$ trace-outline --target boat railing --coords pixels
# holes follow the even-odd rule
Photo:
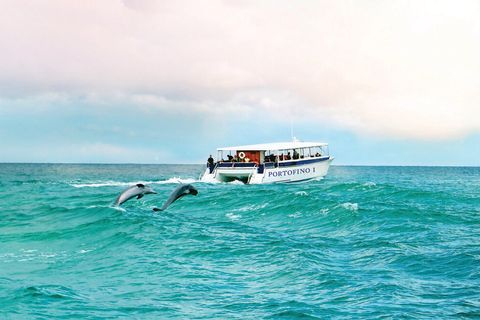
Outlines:
[[[326,155],[313,155],[309,156],[306,156],[297,158],[283,159],[284,160],[279,159],[279,162],[291,162],[295,161],[310,160],[325,158],[327,158],[330,156]]]
[[[256,167],[256,163],[254,162],[218,162],[216,168],[254,168]]]
[[[302,164],[321,161],[327,160],[331,157],[327,156],[315,156],[313,157],[306,157],[297,159],[281,160],[273,162],[265,162],[264,164],[265,168],[274,168],[286,166],[293,166],[298,164]]]
[[[229,161],[217,162],[212,166],[207,163],[207,167],[209,167],[211,173],[215,172],[217,168],[225,168],[223,169],[231,168],[258,168],[261,172],[264,169],[272,168],[276,168],[280,166],[290,166],[298,164],[302,164],[311,162],[315,162],[321,160],[326,160],[330,158],[327,154],[323,156],[310,156],[302,158],[285,160],[280,160],[272,162],[265,162],[258,166],[256,162],[233,162]]]
[[[272,168],[277,166],[278,162],[264,162],[263,164],[265,168]]]

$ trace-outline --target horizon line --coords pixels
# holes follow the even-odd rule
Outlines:
[[[201,163],[146,163],[124,162],[115,163],[107,162],[42,162],[0,162],[0,165],[7,164],[28,164],[51,165],[200,165],[205,165]],[[398,164],[332,164],[331,167],[435,167],[442,168],[440,167],[471,168],[480,168],[480,165],[424,165],[406,164],[402,165]]]

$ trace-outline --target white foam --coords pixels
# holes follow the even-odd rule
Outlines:
[[[146,183],[155,184],[164,184],[177,183],[188,184],[197,182],[200,181],[195,179],[189,178],[183,179],[179,177],[174,177],[163,181],[149,182]]]
[[[300,212],[296,212],[292,214],[287,215],[289,216],[288,217],[294,218],[298,218],[302,216],[302,213]]]
[[[121,186],[129,186],[141,183],[146,185],[157,184],[176,184],[181,183],[186,184],[198,182],[197,180],[190,178],[183,179],[179,177],[173,177],[166,180],[152,181],[136,181],[128,182],[112,181],[94,182],[90,183],[70,184],[72,186],[76,188],[82,188],[87,187],[96,188],[100,187]]]
[[[303,196],[307,196],[309,194],[305,191],[298,191],[294,193],[296,194],[295,195]]]
[[[235,221],[239,220],[242,216],[239,214],[229,213],[228,212],[225,216],[230,219],[230,220]]]
[[[33,253],[39,251],[35,249],[21,249],[20,251],[27,253]]]
[[[353,211],[358,211],[358,203],[354,203],[346,202],[347,203],[342,203],[340,206],[348,210]]]
[[[238,180],[234,180],[230,182],[228,182],[228,184],[237,185],[244,185],[244,183],[242,181]]]
[[[368,187],[372,187],[376,186],[376,183],[372,182],[367,182],[363,184],[363,186]]]
[[[108,181],[110,182],[94,183],[74,184],[69,184],[72,186],[76,188],[92,187],[94,188],[98,187],[115,186],[126,186],[131,184],[135,184],[136,183],[122,182]]]
[[[320,210],[320,214],[325,215],[327,215],[328,214],[330,210],[328,208],[324,208]]]
[[[232,210],[235,212],[242,212],[255,211],[267,207],[268,203],[262,203],[264,204],[253,205],[249,205]]]

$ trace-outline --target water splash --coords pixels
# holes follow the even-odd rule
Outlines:
[[[359,205],[358,207],[358,203],[353,203],[348,202],[340,204],[341,207],[348,210],[353,211],[358,211]]]

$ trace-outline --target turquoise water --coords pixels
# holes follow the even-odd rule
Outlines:
[[[87,317],[94,318],[210,319],[421,318],[480,318],[480,168],[378,167],[333,167],[326,179],[302,184],[274,185],[207,184],[197,182],[202,166],[140,165],[76,165],[0,164],[0,315],[2,319]],[[110,206],[121,190],[136,182],[147,182],[160,194],[128,201],[119,210]],[[193,183],[199,191],[198,197],[189,196],[178,200],[165,212],[154,213],[151,208],[162,204],[178,181]]]

